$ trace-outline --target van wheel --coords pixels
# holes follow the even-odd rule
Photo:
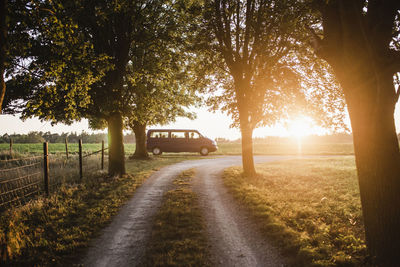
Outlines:
[[[161,149],[159,147],[155,147],[152,149],[152,153],[155,155],[161,155],[162,153]]]
[[[208,155],[209,151],[207,147],[203,147],[200,149],[200,153],[203,157],[204,156]]]

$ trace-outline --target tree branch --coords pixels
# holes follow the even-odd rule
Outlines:
[[[224,1],[222,3],[223,7],[221,11],[223,20],[224,30],[224,36],[223,34],[225,45],[228,51],[231,51],[233,55],[234,54],[238,52],[238,50],[234,51],[234,50],[232,47],[231,27],[231,21],[230,17],[228,18],[226,11],[227,8],[229,8],[225,5],[227,5],[226,0],[222,0]]]
[[[236,5],[236,51],[239,51],[240,49],[240,17],[240,2],[237,2]]]
[[[399,73],[396,73],[395,75],[397,79],[397,92],[395,92],[395,103],[397,103],[399,99],[400,95],[400,77]]]
[[[249,47],[250,39],[250,32],[252,25],[253,14],[254,4],[252,0],[248,0],[247,2],[246,9],[246,16],[245,21],[246,19],[246,25],[244,41],[243,54],[243,59],[247,64],[248,58]]]
[[[391,50],[389,51],[388,60],[388,66],[390,66],[390,72],[391,70],[393,74],[394,73],[400,72],[400,51]]]
[[[225,42],[225,35],[224,28],[222,20],[221,13],[220,1],[215,1],[215,4],[214,4],[216,19],[212,26],[213,26],[217,40],[218,40],[219,47],[223,55],[225,60],[227,63],[229,68],[232,68],[234,63],[233,56],[233,52],[231,47],[227,47],[226,43]]]
[[[323,46],[323,42],[322,38],[317,35],[314,29],[307,25],[306,24],[306,29],[310,32],[311,36],[311,39],[310,44],[314,50],[315,52],[318,56],[322,54],[323,54],[323,50],[324,50]]]
[[[370,37],[372,41],[380,46],[379,44],[385,45],[389,45],[392,39],[393,27],[393,21],[394,21],[398,11],[400,8],[400,1],[388,1],[368,0],[368,11],[367,16],[368,24],[372,26],[371,33],[372,33]]]

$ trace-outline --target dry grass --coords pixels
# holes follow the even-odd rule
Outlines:
[[[295,142],[289,142],[285,143],[253,143],[253,150],[255,155],[293,155],[300,154],[309,155],[313,154],[318,155],[350,155],[354,153],[353,147],[353,143],[336,143],[332,144],[328,143],[305,143],[300,146]],[[241,143],[219,143],[218,146],[218,150],[215,154],[232,155],[237,155],[241,154]]]
[[[152,232],[152,238],[146,253],[146,266],[210,266],[207,242],[204,231],[205,231],[204,223],[197,201],[197,196],[192,192],[190,184],[195,172],[191,170],[184,172],[174,180],[175,188],[165,194],[162,206],[156,217]]]
[[[231,168],[225,171],[224,180],[226,184],[240,202],[248,207],[257,220],[265,235],[271,237],[288,253],[296,255],[295,260],[295,265],[312,266],[357,266],[366,264],[366,249],[358,187],[354,160],[353,156],[336,158],[300,159],[257,165],[258,177],[244,178],[241,173],[241,168]]]

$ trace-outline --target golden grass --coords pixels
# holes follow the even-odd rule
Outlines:
[[[293,142],[289,142],[285,143],[253,143],[253,150],[255,155],[283,155],[287,154],[294,155],[298,154],[309,155],[313,154],[324,155],[350,155],[354,153],[353,144],[351,143],[311,143],[309,142],[303,143],[300,148],[297,143]],[[231,155],[236,155],[241,154],[241,143],[218,143],[218,149],[214,154]]]
[[[207,240],[204,233],[205,229],[204,222],[197,201],[197,196],[192,192],[190,183],[194,175],[193,169],[184,172],[174,180],[175,188],[164,195],[162,206],[156,216],[152,232],[152,237],[145,256],[146,261],[145,266],[210,266]]]
[[[289,254],[296,255],[294,261],[295,265],[304,266],[357,266],[365,264],[366,257],[366,249],[358,187],[354,158],[349,156],[344,157],[309,159],[298,159],[257,165],[258,176],[251,178],[242,177],[242,170],[238,167],[227,169],[224,174],[224,182],[242,204],[247,206],[258,222],[264,234],[274,239],[280,247]]]

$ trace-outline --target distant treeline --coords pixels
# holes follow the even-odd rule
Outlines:
[[[83,143],[99,143],[103,141],[107,142],[107,133],[88,133],[83,131],[82,133],[78,134],[76,132],[70,133],[62,133],[62,134],[46,132],[36,132],[34,131],[27,134],[5,134],[0,137],[0,143],[9,143],[11,138],[13,141],[13,143],[39,143],[43,142],[56,143],[63,143],[67,137],[68,143],[78,143],[81,138]],[[135,138],[133,133],[124,135],[124,143],[135,143]]]
[[[69,143],[77,143],[80,138],[83,143],[99,143],[103,140],[107,142],[107,133],[93,133],[91,134],[83,131],[82,133],[78,134],[76,132],[70,133],[64,133],[60,134],[47,132],[30,132],[27,134],[5,134],[0,137],[0,143],[9,143],[11,138],[14,143],[40,143],[46,141],[50,143],[63,143],[67,137]],[[351,134],[343,133],[336,133],[338,134],[324,135],[321,136],[315,135],[306,136],[302,137],[302,142],[319,143],[353,143],[353,137]],[[254,138],[254,143],[265,143],[276,144],[296,141],[294,137],[267,136],[260,138],[258,137]],[[124,134],[124,143],[135,143],[135,137],[133,133]],[[217,143],[240,143],[241,139],[231,140],[224,138],[216,138]],[[400,142],[400,132],[397,136]]]

